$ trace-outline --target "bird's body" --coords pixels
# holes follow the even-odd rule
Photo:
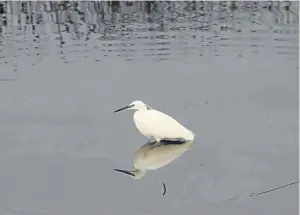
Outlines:
[[[135,109],[136,111],[133,116],[134,122],[138,130],[145,136],[149,138],[153,137],[157,141],[164,139],[175,139],[194,140],[195,136],[192,131],[189,130],[174,119],[170,116],[159,111],[152,109],[148,110],[147,105],[140,101],[136,101],[125,107],[115,111],[116,112],[125,109]]]
[[[134,114],[134,121],[137,128],[143,135],[148,137],[148,138],[152,137],[156,139],[156,141],[160,141],[162,139],[176,139],[181,138],[187,140],[193,140],[195,136],[193,133],[186,128],[180,124],[173,118],[159,111],[155,110],[148,110],[144,111],[136,111]]]

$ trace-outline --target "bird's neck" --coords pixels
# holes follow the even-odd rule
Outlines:
[[[146,112],[148,110],[146,106],[142,107],[138,107],[140,108],[135,111],[143,112]]]

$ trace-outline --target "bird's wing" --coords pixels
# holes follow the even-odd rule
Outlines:
[[[174,138],[176,138],[182,134],[186,128],[180,124],[173,118],[159,111],[155,110],[150,110],[146,112],[148,113],[146,118],[147,126],[151,131],[152,134],[156,134],[156,136]]]
[[[150,123],[151,122],[159,123],[163,125],[169,125],[169,127],[172,123],[174,125],[179,124],[175,119],[168,115],[156,110],[148,110],[147,113],[147,119]]]

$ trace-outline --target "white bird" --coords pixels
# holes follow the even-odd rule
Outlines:
[[[173,118],[159,111],[152,109],[148,110],[148,106],[141,101],[135,101],[130,104],[113,112],[115,113],[125,109],[132,109],[136,110],[133,117],[135,124],[137,128],[142,134],[150,139],[152,136],[157,141],[164,139],[175,139],[194,140],[195,136],[193,132],[189,130],[178,122]]]
[[[179,157],[190,148],[194,141],[177,142],[171,141],[163,141],[159,142],[149,142],[143,145],[135,154],[134,161],[134,165],[135,169],[131,171],[119,169],[113,169],[116,171],[128,174],[129,175],[136,179],[139,179],[145,175],[147,170],[152,170],[160,168],[168,164],[172,161]]]

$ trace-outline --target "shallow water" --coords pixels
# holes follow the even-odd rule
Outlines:
[[[54,2],[0,2],[0,145],[0,214],[53,214],[57,215],[102,214],[221,214],[298,214],[298,184],[256,197],[249,197],[250,193],[263,191],[298,180],[299,173],[298,158],[298,109],[299,7],[298,2],[194,2],[154,2],[150,3],[132,2],[111,3],[103,2],[84,2],[59,4]],[[196,134],[196,142],[190,150],[167,166],[149,173],[139,181],[113,172],[114,168],[132,169],[134,152],[148,141],[134,127],[131,111],[112,114],[114,110],[138,99],[174,117]],[[162,197],[162,181],[169,187],[166,195]],[[230,201],[234,197],[238,199]]]

